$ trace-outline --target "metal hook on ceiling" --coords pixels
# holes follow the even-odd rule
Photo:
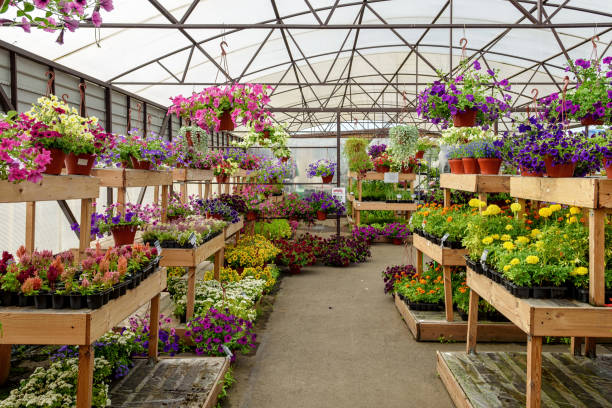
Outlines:
[[[537,118],[538,112],[538,103],[537,98],[539,93],[538,89],[534,88],[531,91],[532,96],[533,94],[534,113]]]
[[[459,43],[462,47],[462,59],[466,59],[466,49],[468,41],[466,37],[462,37],[459,42]]]
[[[45,72],[45,76],[47,76],[48,77],[47,86],[46,96],[48,96],[52,93],[52,89],[55,77],[55,73],[52,71],[50,70]]]
[[[229,47],[226,41],[224,39],[222,42],[221,40],[220,46],[222,55],[227,55],[227,53],[224,47],[225,44],[225,47]]]
[[[593,46],[591,54],[591,59],[597,61],[598,57],[597,52],[597,47],[596,40],[599,41],[599,37],[598,35],[594,35],[591,39],[591,42]]]
[[[61,98],[64,103],[68,104],[69,95],[67,94],[62,94]]]

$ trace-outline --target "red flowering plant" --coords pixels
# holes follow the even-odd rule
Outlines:
[[[384,290],[385,294],[388,293],[395,293],[394,284],[404,279],[411,279],[417,274],[416,269],[413,265],[395,265],[397,266],[387,267],[382,273],[383,280],[385,285]]]
[[[316,262],[316,258],[314,254],[314,250],[313,246],[302,240],[295,241],[280,239],[274,242],[274,244],[280,251],[276,260],[280,265],[288,266],[292,265],[302,267],[314,264]]]
[[[319,236],[308,233],[306,233],[297,238],[296,242],[302,245],[308,246],[312,249],[314,256],[318,259],[323,255],[325,239]]]

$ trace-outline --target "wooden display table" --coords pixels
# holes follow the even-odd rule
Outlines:
[[[197,266],[209,258],[214,255],[214,278],[219,281],[219,272],[224,260],[225,234],[222,230],[220,234],[198,247],[191,249],[185,249],[163,248],[163,257],[160,263],[161,266],[170,267],[186,267],[188,270],[188,283],[186,313],[187,321],[193,317],[195,300],[195,275]]]
[[[10,349],[10,344],[79,345],[79,367],[77,391],[77,408],[87,408],[91,406],[94,360],[94,341],[110,330],[147,302],[151,301],[151,327],[157,327],[159,315],[159,294],[166,286],[166,268],[159,268],[138,286],[96,310],[86,309],[71,310],[67,309],[36,309],[32,307],[0,307],[0,321],[2,325],[2,333],[0,337],[0,344]],[[158,332],[154,330],[149,341],[148,354],[150,358],[157,358]],[[8,361],[2,361],[3,368],[10,366],[10,357]]]
[[[188,197],[188,184],[197,183],[198,185],[198,193],[199,197],[206,199],[210,198],[211,192],[211,181],[214,179],[213,170],[206,170],[183,168],[175,168],[172,172],[174,182],[180,183],[181,201],[186,204]],[[204,193],[203,195],[202,183],[204,183]]]
[[[444,173],[440,175],[440,186],[444,191],[444,207],[450,206],[450,190],[454,189],[478,194],[478,198],[483,201],[487,202],[487,194],[492,193],[510,193],[510,180],[511,176],[507,175],[493,175],[471,174],[460,174]]]
[[[140,170],[130,169],[118,169],[105,168],[101,169],[92,169],[92,175],[100,180],[100,187],[117,188],[117,203],[123,206],[126,202],[126,192],[128,187],[134,187],[161,186],[161,198],[162,222],[166,222],[166,217],[169,187],[171,187],[173,182],[173,173],[169,171]]]
[[[236,223],[232,223],[230,224],[224,229],[225,239],[226,240],[230,239],[233,236],[235,236],[235,240],[237,243],[240,238],[240,231],[244,228],[245,224],[244,220],[244,216],[240,216],[240,221]]]

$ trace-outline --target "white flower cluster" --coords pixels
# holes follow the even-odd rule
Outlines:
[[[491,140],[495,137],[494,132],[490,130],[483,130],[477,127],[450,127],[442,131],[442,136],[441,140],[444,145],[448,145],[450,146],[483,139]]]

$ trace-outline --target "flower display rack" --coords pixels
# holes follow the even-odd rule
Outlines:
[[[122,205],[126,203],[126,196],[127,188],[134,187],[145,187],[152,186],[157,187],[161,186],[161,200],[162,222],[166,221],[169,188],[173,185],[173,173],[169,171],[141,170],[129,169],[116,169],[105,168],[101,169],[92,169],[92,175],[100,180],[100,187],[117,188],[117,203]]]
[[[466,350],[469,363],[458,369],[456,365],[451,371],[449,363],[452,359],[465,358],[455,353],[439,354],[438,371],[457,406],[479,406],[471,402],[481,400],[483,395],[470,395],[459,385],[467,373],[475,370],[478,363],[471,355],[475,353],[478,330],[477,306],[481,296],[527,335],[526,372],[525,380],[526,384],[525,399],[515,405],[539,408],[544,400],[551,398],[545,393],[556,385],[552,376],[543,376],[543,363],[542,345],[544,336],[563,336],[572,337],[571,353],[566,355],[572,358],[580,354],[583,339],[585,343],[585,355],[595,357],[596,338],[610,338],[612,323],[612,308],[604,307],[605,281],[605,220],[612,207],[612,180],[600,178],[560,178],[556,179],[514,176],[510,178],[510,195],[521,200],[545,201],[581,207],[588,215],[589,239],[589,294],[590,304],[567,299],[519,299],[506,290],[503,286],[467,268],[467,284],[470,288],[468,327]],[[583,364],[572,364],[562,366],[570,379],[584,371]],[[503,353],[490,353],[498,360],[504,357]],[[592,360],[589,364],[598,365],[600,361]],[[542,389],[543,377],[546,384],[546,389]],[[580,401],[579,393],[574,398]]]
[[[210,198],[211,192],[211,183],[214,178],[213,171],[211,170],[207,170],[184,168],[175,168],[172,172],[173,181],[179,184],[182,202],[185,203],[188,197],[188,184],[192,184],[194,183],[198,185],[198,196],[204,199]],[[204,183],[204,188],[202,187],[202,183]]]
[[[219,278],[219,271],[224,261],[225,233],[222,232],[202,245],[192,249],[163,248],[163,256],[160,265],[167,267],[186,267],[188,271],[187,277],[188,281],[187,297],[186,314],[187,320],[192,318],[194,313],[195,297],[195,276],[197,266],[212,256],[214,256],[214,276],[217,281]]]
[[[151,325],[156,328],[158,324],[160,292],[167,287],[165,268],[159,268],[137,286],[125,295],[113,300],[96,310],[86,309],[71,310],[67,309],[36,309],[32,307],[0,307],[0,321],[2,325],[2,331],[0,335],[0,345],[10,351],[11,344],[64,345],[79,345],[79,366],[77,390],[77,408],[91,408],[94,359],[94,342],[105,333],[111,330],[144,304],[150,302]],[[148,355],[152,358],[157,358],[158,338],[156,331],[149,340]],[[10,367],[10,353],[7,361],[0,355],[0,365],[4,368]]]
[[[383,181],[385,178],[385,173],[369,171],[364,175],[354,172],[348,172],[348,191],[350,191],[352,181],[356,180],[358,188],[357,198],[351,194],[347,194],[347,200],[352,203],[352,208],[351,219],[355,225],[360,225],[361,217],[359,212],[370,210],[382,210],[402,212],[406,212],[406,218],[409,218],[411,212],[416,211],[417,207],[417,203],[388,203],[380,201],[362,201],[362,181]],[[414,193],[414,183],[416,179],[416,174],[412,173],[398,173],[398,182],[410,182],[410,190]]]
[[[224,230],[225,238],[226,241],[232,237],[235,237],[236,243],[239,239],[241,230],[245,227],[244,219],[244,215],[240,215],[240,221],[236,223],[232,223],[226,226]]]
[[[511,176],[507,175],[493,175],[471,174],[460,174],[444,173],[440,175],[440,185],[444,192],[444,206],[450,206],[450,190],[457,190],[474,193],[478,194],[478,198],[483,201],[487,202],[487,194],[492,193],[510,193],[510,180]]]

